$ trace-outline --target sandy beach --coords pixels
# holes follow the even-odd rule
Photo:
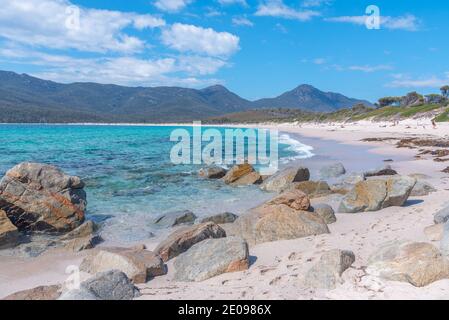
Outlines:
[[[448,164],[434,162],[431,157],[415,158],[419,150],[403,148],[398,149],[393,141],[361,142],[366,138],[425,136],[442,137],[449,135],[449,125],[439,124],[437,129],[433,129],[428,120],[408,120],[394,126],[390,123],[361,122],[354,124],[331,124],[327,125],[313,124],[263,124],[243,127],[275,128],[280,131],[299,135],[305,142],[314,146],[321,159],[319,163],[305,160],[303,164],[310,167],[328,162],[341,161],[350,173],[382,166],[383,160],[392,159],[391,165],[400,175],[421,174],[427,176],[426,180],[438,190],[426,196],[409,198],[404,207],[392,207],[374,212],[354,214],[337,213],[337,222],[328,226],[331,233],[292,240],[265,243],[250,247],[251,265],[247,271],[224,274],[199,283],[174,282],[172,260],[167,264],[168,270],[167,275],[156,278],[145,284],[138,285],[142,295],[139,299],[228,299],[232,300],[245,299],[447,299],[449,295],[449,279],[437,281],[425,287],[417,288],[408,283],[383,280],[365,273],[368,258],[380,245],[388,241],[407,240],[434,243],[438,248],[438,242],[431,242],[424,233],[425,228],[434,224],[433,215],[447,204],[449,175],[441,172]],[[67,280],[66,266],[78,264],[88,252],[69,254],[54,250],[32,259],[0,257],[0,298],[17,291],[43,285],[57,284]],[[322,253],[331,249],[352,250],[356,257],[355,263],[343,274],[342,283],[333,290],[313,290],[300,285],[305,273],[315,263]],[[337,208],[338,202],[332,203],[332,197],[312,199],[312,204],[324,201]],[[150,251],[158,245],[152,238],[144,243]]]

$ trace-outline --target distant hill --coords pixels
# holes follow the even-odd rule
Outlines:
[[[276,98],[270,99],[264,99],[252,102],[242,98],[220,85],[216,85],[200,90],[176,87],[130,87],[92,83],[84,83],[62,84],[12,72],[0,71],[0,122],[41,122],[50,123],[59,122],[63,123],[72,122],[175,122],[199,120],[261,108],[286,108],[325,112],[353,106],[358,103],[372,104],[366,101],[348,98],[340,94],[323,92],[309,85],[303,85]]]

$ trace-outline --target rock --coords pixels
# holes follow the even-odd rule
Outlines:
[[[28,231],[57,232],[62,233],[70,231],[78,227],[84,220],[84,213],[86,206],[86,195],[83,189],[85,184],[77,177],[67,175],[56,167],[42,164],[32,163],[22,163],[9,170],[0,182],[0,209],[4,210],[11,221],[20,231]]]
[[[224,273],[247,270],[249,266],[249,258],[248,245],[243,239],[235,237],[229,237],[218,239],[208,239],[194,245],[186,252],[177,257],[174,263],[175,271],[174,279],[178,281],[202,281]]]
[[[444,256],[449,257],[449,222],[446,222],[443,226],[443,230],[441,239],[440,246],[441,251]]]
[[[336,163],[326,166],[322,167],[319,171],[321,177],[324,178],[335,178],[345,174],[346,172],[346,170],[342,163]]]
[[[35,288],[14,293],[1,300],[56,300],[60,297],[61,293],[61,285],[52,285],[50,286],[40,286]]]
[[[185,211],[178,211],[167,213],[155,219],[154,224],[155,224],[163,226],[169,226],[173,227],[178,225],[187,224],[193,224],[197,217],[194,213],[188,210],[183,210]]]
[[[17,227],[13,225],[9,219],[4,211],[0,209],[0,249],[4,249],[13,247],[17,245],[19,241],[19,233]]]
[[[238,216],[234,214],[229,212],[224,212],[226,213],[223,213],[208,217],[204,218],[201,222],[202,223],[212,222],[216,224],[222,224],[233,223],[238,217]]]
[[[71,240],[65,241],[64,246],[64,248],[70,251],[76,252],[80,252],[80,251],[92,249],[98,244],[102,242],[104,240],[99,236],[94,235],[91,235],[80,238],[76,238]]]
[[[60,300],[132,300],[140,295],[138,290],[124,273],[117,270],[111,270],[97,274],[92,278],[81,283],[80,288],[63,293],[59,299]]]
[[[422,287],[439,280],[449,277],[449,262],[444,258],[436,247],[430,244],[426,243],[398,242],[391,242],[384,245],[375,253],[370,258],[368,264],[367,273],[371,275],[383,278],[387,280],[407,282],[417,287]]]
[[[330,205],[324,204],[317,204],[313,206],[313,211],[317,214],[322,217],[326,224],[331,224],[336,222],[337,221],[334,210],[333,209]]]
[[[340,204],[339,211],[343,213],[351,213],[375,211],[392,206],[402,206],[407,200],[416,182],[416,180],[412,178],[403,176],[393,176],[386,179],[376,179],[368,180],[357,183],[354,187],[343,199]]]
[[[446,207],[437,212],[434,216],[434,220],[435,224],[442,224],[446,223],[449,219],[449,206],[446,206]]]
[[[124,248],[103,248],[84,258],[80,266],[80,270],[92,274],[103,272],[110,270],[118,270],[124,273],[135,283],[145,283],[153,277],[164,275],[166,271],[163,261],[159,256],[152,252],[145,250],[136,250]]]
[[[213,166],[209,167],[200,169],[198,174],[199,174],[200,177],[208,179],[219,179],[223,178],[226,174],[227,172],[224,168],[216,166]]]
[[[233,233],[242,237],[251,245],[267,242],[282,240],[288,240],[327,233],[329,233],[329,229],[323,219],[317,213],[296,210],[286,205],[271,205],[265,204],[246,213],[240,216],[233,225],[235,228]]]
[[[364,175],[365,178],[371,177],[384,176],[391,176],[399,174],[396,172],[398,171],[393,170],[390,165],[387,165],[381,168],[365,172]]]
[[[98,229],[98,226],[92,221],[90,220],[85,222],[77,228],[70,232],[62,236],[60,240],[66,241],[64,240],[72,240],[78,238],[83,238],[91,236],[95,234],[95,233]]]
[[[430,241],[441,241],[442,237],[443,239],[444,224],[436,224],[425,228],[424,231],[425,234]]]
[[[338,283],[342,282],[341,276],[345,270],[347,270],[355,261],[355,254],[351,251],[345,251],[336,249],[324,253],[318,262],[308,270],[305,276],[305,285],[309,287],[320,289],[326,289],[331,290],[336,288]]]
[[[155,251],[162,259],[165,262],[177,256],[186,251],[195,244],[209,238],[221,238],[226,237],[226,233],[219,225],[209,222],[189,227],[183,228],[175,231],[166,239],[159,244],[155,250]]]
[[[331,194],[332,192],[327,182],[323,181],[305,181],[303,182],[293,183],[292,188],[299,190],[303,192],[309,196],[311,198],[315,198],[325,196]]]
[[[309,169],[302,167],[297,168],[289,167],[278,172],[274,175],[266,179],[261,186],[261,189],[266,191],[273,192],[282,192],[289,188],[293,182],[297,182],[308,181],[310,178],[310,174]]]
[[[253,167],[249,164],[245,163],[245,164],[236,165],[230,169],[227,173],[223,178],[224,182],[233,186],[246,185],[261,183],[262,181],[262,176],[256,172]]]
[[[427,182],[419,180],[418,180],[410,195],[411,196],[417,197],[420,196],[426,196],[433,192],[436,192],[436,190],[432,185]]]
[[[268,205],[285,205],[295,210],[299,210],[306,211],[310,208],[310,202],[309,198],[306,194],[299,190],[293,189],[295,190],[290,190],[283,193],[268,202]]]

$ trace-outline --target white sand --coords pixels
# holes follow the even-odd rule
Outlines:
[[[248,271],[222,275],[200,283],[181,283],[172,281],[173,272],[172,261],[168,265],[169,273],[165,276],[157,278],[144,285],[140,285],[143,295],[140,299],[339,299],[449,299],[449,279],[436,282],[424,288],[416,288],[406,283],[386,281],[365,275],[363,269],[370,254],[382,243],[392,240],[428,241],[423,232],[424,228],[433,224],[433,214],[443,207],[449,196],[448,186],[449,176],[439,172],[449,164],[437,163],[432,160],[413,160],[416,150],[399,149],[385,142],[380,143],[369,143],[373,148],[366,156],[374,153],[384,155],[386,159],[399,153],[407,160],[392,163],[393,167],[401,174],[422,173],[430,177],[429,182],[437,188],[438,192],[425,197],[411,198],[407,206],[399,208],[388,208],[378,212],[358,214],[337,214],[338,221],[330,226],[331,234],[288,241],[282,241],[258,245],[249,249],[254,262]],[[449,125],[439,125],[435,131],[427,120],[421,120],[427,127],[408,121],[394,127],[382,124],[367,122],[355,124],[345,124],[344,129],[338,125],[272,125],[264,124],[263,127],[274,127],[281,131],[298,133],[304,136],[338,141],[345,144],[368,145],[360,140],[364,138],[412,135],[431,135],[444,136],[449,135]],[[82,254],[74,257],[47,254],[36,259],[15,261],[0,256],[0,297],[16,291],[40,285],[62,282],[66,276],[64,272],[66,266],[80,261]],[[353,250],[356,256],[356,262],[343,276],[344,282],[332,291],[312,291],[301,286],[301,279],[306,270],[315,262],[323,251],[335,248]],[[149,249],[156,244],[149,242]]]

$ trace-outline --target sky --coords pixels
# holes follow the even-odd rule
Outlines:
[[[449,2],[439,0],[210,0],[0,0],[0,70],[13,71],[63,83],[78,82],[110,83],[131,86],[177,86],[199,88],[220,84],[249,100],[276,96],[301,84],[310,84],[324,91],[338,92],[353,97],[375,101],[382,96],[401,95],[414,90],[423,93],[439,92],[440,87],[449,83]]]

